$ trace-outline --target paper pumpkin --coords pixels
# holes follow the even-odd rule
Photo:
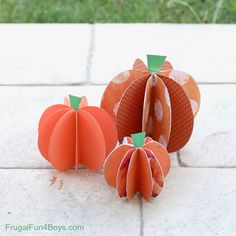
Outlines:
[[[57,169],[61,171],[65,171],[71,168],[75,165],[76,169],[78,169],[78,165],[82,164],[93,171],[98,171],[103,166],[105,158],[115,146],[117,143],[117,131],[114,122],[108,113],[101,108],[91,106],[87,106],[87,101],[85,97],[82,98],[70,95],[70,100],[65,99],[65,104],[58,104],[51,106],[44,111],[39,121],[38,134],[38,147],[43,157],[47,160]]]
[[[125,197],[127,196],[129,200],[132,199],[136,192],[138,192],[142,195],[145,200],[150,200],[151,197],[156,197],[161,191],[163,187],[164,183],[164,179],[168,173],[170,168],[170,159],[167,151],[164,146],[148,137],[145,139],[145,132],[144,132],[131,135],[133,140],[133,144],[123,144],[119,146],[110,153],[106,160],[104,164],[104,174],[106,182],[111,186],[117,189],[118,193],[120,197]]]
[[[136,60],[132,69],[118,74],[108,85],[103,95],[101,103],[101,107],[105,109],[115,120],[118,132],[118,138],[120,139],[133,133],[144,131],[151,137],[165,146],[169,152],[173,152],[182,148],[188,141],[192,133],[193,128],[194,118],[200,106],[200,94],[198,86],[191,76],[184,72],[180,71],[174,70],[171,64],[167,61],[165,56],[147,55],[148,67],[139,59]]]

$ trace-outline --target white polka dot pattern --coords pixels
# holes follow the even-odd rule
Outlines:
[[[189,75],[184,72],[176,70],[172,70],[168,77],[175,80],[178,84],[182,85],[186,84],[190,77]]]
[[[112,79],[112,82],[116,84],[121,84],[125,82],[129,77],[130,73],[129,71],[124,71],[126,72],[121,73]]]
[[[158,122],[159,120],[159,123],[162,119],[163,115],[163,111],[162,106],[160,100],[156,100],[154,104],[155,116]]]
[[[195,114],[198,110],[198,104],[195,100],[191,99],[190,100],[191,106],[193,113],[194,116]]]

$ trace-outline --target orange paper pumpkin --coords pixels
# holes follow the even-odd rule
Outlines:
[[[169,62],[165,60],[166,56],[160,56],[148,55],[148,67],[139,59],[136,60],[132,69],[119,74],[110,82],[105,91],[101,103],[101,107],[105,109],[115,120],[118,131],[118,138],[120,139],[133,133],[144,131],[151,137],[165,146],[170,153],[178,150],[186,144],[192,134],[194,119],[200,105],[200,94],[198,86],[191,76],[184,72],[180,71],[174,70]]]
[[[164,177],[168,174],[170,167],[170,159],[167,151],[164,146],[150,138],[145,138],[145,132],[132,135],[133,140],[133,144],[123,144],[119,146],[110,153],[105,162],[104,167],[104,175],[107,183],[111,186],[116,188],[120,197],[125,197],[127,196],[129,200],[132,199],[136,192],[138,192],[142,195],[145,200],[149,200],[152,197],[156,197],[161,191],[163,187],[164,183]]]
[[[81,98],[69,95],[70,99],[71,100],[65,99],[65,104],[59,104],[51,106],[45,110],[40,119],[38,130],[38,146],[40,151],[44,158],[50,162],[55,168],[61,171],[65,171],[75,166],[77,170],[80,163],[93,171],[98,171],[103,165],[105,158],[115,146],[117,143],[117,133],[114,121],[106,111],[100,108],[91,106],[87,106],[87,101],[85,97]]]

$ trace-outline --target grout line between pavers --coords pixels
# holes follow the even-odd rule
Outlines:
[[[204,169],[236,169],[236,166],[190,166],[182,162],[183,163],[182,166],[179,167],[184,168],[189,168]]]
[[[90,29],[91,27],[90,34],[90,40],[89,44],[87,60],[86,67],[86,77],[85,75],[86,80],[85,82],[86,84],[90,84],[91,80],[91,70],[93,63],[94,48],[95,44],[95,25],[93,24],[91,24]]]
[[[138,235],[142,236],[144,235],[144,231],[143,226],[144,226],[143,213],[143,202],[142,197],[140,193],[138,193],[139,205],[140,224],[140,234]]]
[[[56,87],[65,86],[83,86],[90,85],[90,83],[86,82],[80,82],[76,83],[59,83],[55,84],[45,83],[40,83],[30,84],[25,83],[11,84],[0,84],[0,87],[42,87],[46,86],[50,87],[52,86]]]
[[[19,83],[13,84],[15,83],[10,84],[4,83],[0,83],[0,87],[42,87],[46,86],[50,87],[53,86],[57,87],[64,86],[105,86],[109,83],[99,83],[91,82],[90,79],[91,74],[91,67],[90,69],[89,72],[86,72],[86,80],[88,81],[73,83],[59,83],[55,84],[47,83],[37,83],[33,84],[27,83]],[[236,82],[198,82],[199,85],[236,85]],[[91,59],[90,68],[91,66],[92,68],[92,57]]]
[[[188,167],[188,165],[187,165],[181,161],[180,152],[180,150],[178,150],[177,153],[177,161],[180,167]]]
[[[185,166],[172,166],[171,169],[178,168],[190,168],[195,169],[193,168],[200,169],[236,169],[236,166],[189,166],[185,164]],[[0,167],[0,170],[31,170],[56,170],[55,168],[51,167]],[[81,167],[78,169],[88,169],[85,167]],[[71,170],[75,169],[76,168],[71,168]]]
[[[205,82],[201,81],[203,82],[199,81],[201,82],[197,82],[197,84],[202,85],[235,85],[236,83],[236,82]]]
[[[176,151],[176,152],[177,166],[180,167],[181,167],[180,159],[180,155],[179,151]]]
[[[29,170],[27,169],[32,170],[56,170],[55,168],[48,166],[50,167],[0,167],[0,170],[5,170],[3,169],[10,170]],[[80,167],[77,169],[88,169],[85,167]],[[70,169],[72,170],[76,168],[74,167],[72,168]]]
[[[208,169],[206,168],[213,169],[235,169],[236,167],[236,166],[219,166],[221,165],[217,166],[194,166],[188,165],[181,160],[181,154],[180,150],[178,151],[177,152],[177,162],[179,165],[179,167],[186,168],[199,168]]]

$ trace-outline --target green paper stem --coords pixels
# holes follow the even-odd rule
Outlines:
[[[138,148],[142,146],[143,146],[145,137],[146,136],[146,132],[143,132],[139,133],[131,134],[132,139],[135,147]]]
[[[81,97],[73,96],[74,95],[69,95],[69,97],[70,103],[73,108],[73,109],[78,110],[79,105],[82,99]]]
[[[149,72],[159,72],[161,69],[164,62],[166,58],[166,56],[156,55],[147,55],[148,69]]]

